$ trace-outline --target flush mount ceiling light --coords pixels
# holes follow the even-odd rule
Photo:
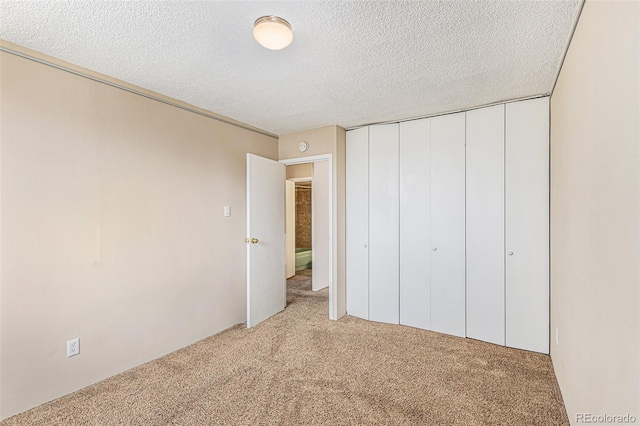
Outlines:
[[[271,50],[279,50],[285,48],[292,42],[293,38],[292,27],[286,20],[276,16],[264,16],[257,19],[254,24],[253,36],[258,43],[264,47]]]

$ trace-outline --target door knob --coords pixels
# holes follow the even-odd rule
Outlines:
[[[433,251],[437,251],[437,247],[433,247],[432,249]]]
[[[514,253],[511,251],[509,251],[508,254],[509,256],[513,256]]]
[[[258,243],[259,240],[255,238],[250,238],[252,239],[246,238],[245,237],[245,241],[246,243],[250,243],[254,244]]]
[[[367,244],[363,244],[363,247],[366,248],[369,246]]]

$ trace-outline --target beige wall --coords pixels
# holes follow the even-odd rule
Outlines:
[[[313,176],[313,163],[308,163],[304,164],[291,165],[286,167],[286,175],[287,179],[304,178],[309,178]]]
[[[4,418],[90,384],[194,342],[246,319],[245,232],[245,153],[250,152],[273,159],[278,157],[277,139],[223,123],[7,53],[1,53],[0,170],[1,196],[0,367],[0,418]],[[81,355],[66,358],[66,341],[79,336]],[[231,206],[232,217],[222,217],[224,205]]]
[[[345,178],[346,134],[344,129],[337,126],[328,126],[320,128],[280,135],[278,145],[279,160],[328,154],[332,154],[332,169],[333,191],[332,210],[333,224],[333,263],[335,267],[333,273],[333,280],[336,285],[331,302],[336,308],[332,319],[340,318],[345,315],[345,299],[346,295],[345,280],[344,216],[345,206]],[[306,141],[309,145],[307,151],[302,153],[297,149],[300,141]]]
[[[577,425],[576,413],[609,414],[634,414],[640,420],[640,277],[640,238],[639,75],[639,42],[640,2],[594,2],[588,1],[585,5],[551,101],[551,356],[570,420]]]

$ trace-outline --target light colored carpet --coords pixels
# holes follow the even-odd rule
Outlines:
[[[285,311],[250,330],[239,325],[195,344],[4,421],[3,425],[136,425],[280,424],[284,425],[339,424],[478,425],[482,424],[527,425],[566,425],[568,421],[549,357],[543,355],[406,327],[369,322],[348,316],[336,322],[328,320],[327,289],[312,293],[308,269],[289,280],[288,306]]]

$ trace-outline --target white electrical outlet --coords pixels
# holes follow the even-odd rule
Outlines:
[[[224,206],[224,217],[229,217],[231,216],[230,207],[231,206]]]
[[[557,327],[556,330],[556,345],[559,345],[559,331]]]
[[[70,357],[76,355],[80,353],[79,338],[77,338],[67,342],[67,357]]]

